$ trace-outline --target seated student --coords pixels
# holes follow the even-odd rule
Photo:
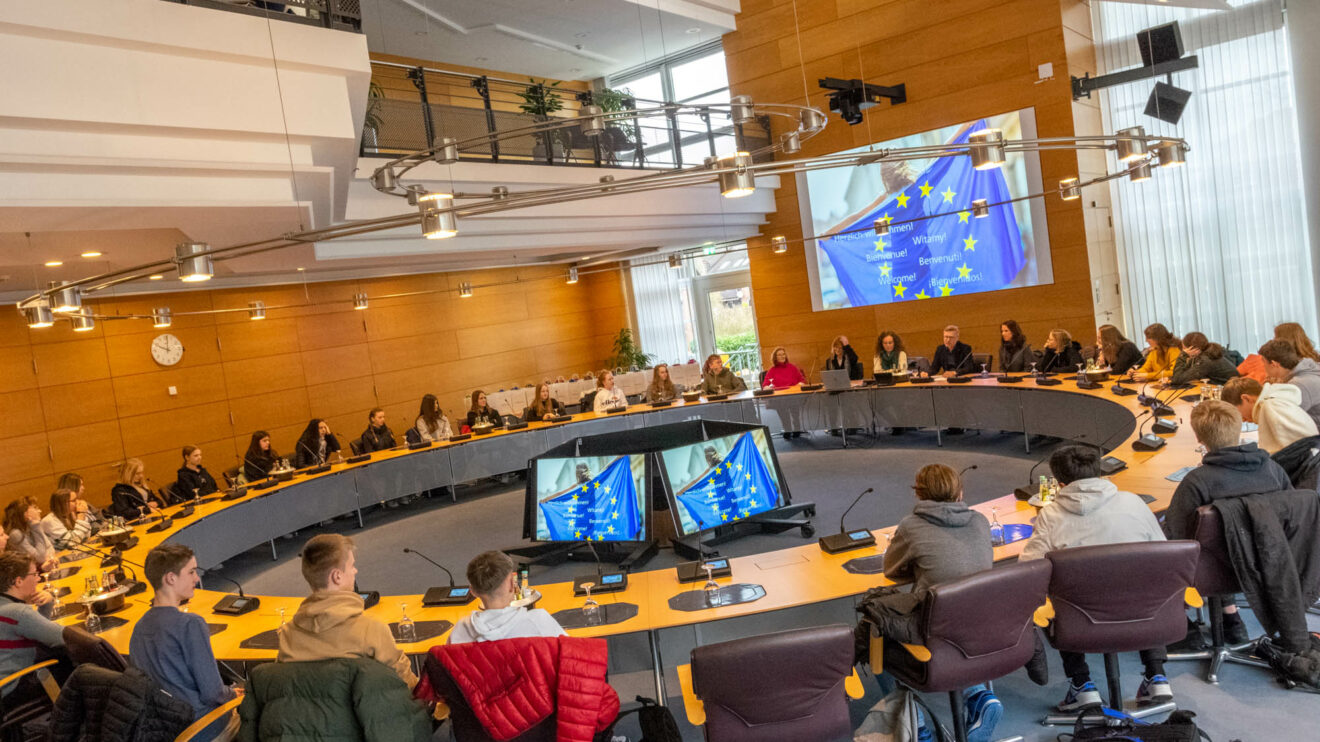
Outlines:
[[[219,488],[214,477],[202,466],[202,451],[198,446],[186,445],[182,449],[183,465],[177,470],[176,490],[186,495],[190,495],[195,492],[198,497],[204,496],[217,492]]]
[[[519,586],[514,562],[504,552],[488,551],[477,556],[467,566],[466,575],[474,595],[482,602],[482,608],[463,617],[450,633],[447,643],[455,644],[524,637],[553,637],[567,634],[546,610],[510,606],[518,596]]]
[[[725,367],[720,354],[715,353],[708,356],[702,368],[702,383],[700,389],[704,394],[721,394],[745,391],[746,383],[730,369]]]
[[[1290,341],[1275,339],[1264,344],[1259,351],[1265,362],[1267,378],[1272,382],[1284,382],[1296,386],[1299,390],[1301,399],[1299,403],[1309,416],[1320,425],[1320,364],[1308,357],[1303,357]]]
[[[1180,354],[1179,341],[1163,324],[1153,323],[1145,328],[1144,333],[1148,349],[1143,363],[1139,367],[1129,370],[1132,376],[1142,375],[1146,378],[1153,379],[1169,376]]]
[[[875,353],[873,359],[873,373],[890,373],[896,375],[906,375],[908,371],[908,362],[904,346],[900,336],[892,330],[885,330],[878,336]]]
[[[151,606],[134,625],[130,641],[129,662],[155,680],[169,694],[188,703],[193,708],[194,721],[235,697],[236,691],[222,681],[211,646],[209,629],[203,616],[179,610],[181,606],[191,600],[199,580],[194,552],[187,546],[167,543],[152,548],[146,556],[143,571],[154,592]],[[196,740],[213,740],[227,724],[227,719],[221,718],[208,727]]]
[[[413,426],[423,442],[434,442],[447,441],[453,434],[450,423],[438,403],[438,398],[433,394],[427,394],[422,397],[419,409],[419,413]]]
[[[783,389],[808,382],[801,369],[789,361],[786,349],[782,345],[772,350],[772,366],[764,372],[762,386]]]
[[[942,344],[935,349],[929,372],[931,376],[942,374],[949,377],[972,371],[972,349],[970,345],[960,342],[960,329],[955,325],[948,325],[943,332]]]
[[[1191,384],[1205,378],[1214,384],[1221,385],[1238,375],[1236,367],[1225,355],[1223,347],[1215,343],[1211,343],[1202,332],[1186,333],[1182,340],[1182,353],[1176,361],[1170,377],[1170,382],[1174,384]]]
[[[831,351],[824,363],[824,370],[847,370],[850,380],[859,380],[863,378],[864,372],[863,367],[857,354],[851,346],[846,336],[841,335],[835,337],[831,345]]]
[[[1135,344],[1125,338],[1116,326],[1110,324],[1100,325],[1097,331],[1095,363],[1100,368],[1108,367],[1114,375],[1123,375],[1142,363],[1142,354]]]
[[[543,382],[535,387],[532,403],[524,411],[524,421],[531,422],[544,421],[567,414],[565,406],[558,400],[551,396],[549,382]]]
[[[608,410],[627,407],[628,403],[624,392],[616,386],[614,374],[609,369],[604,369],[597,374],[597,387],[593,402],[593,411],[597,414],[603,414]]]
[[[331,456],[341,450],[338,440],[331,431],[327,422],[321,419],[311,419],[295,444],[295,450],[293,466],[297,469],[318,466],[330,460]]]
[[[1320,433],[1315,422],[1300,408],[1300,392],[1294,385],[1281,383],[1261,385],[1256,379],[1240,376],[1228,380],[1221,394],[1221,400],[1235,407],[1245,422],[1256,423],[1259,427],[1258,443],[1260,447],[1271,454],[1275,454],[1294,442]]]
[[[82,544],[94,531],[87,514],[87,507],[85,501],[79,500],[71,490],[61,488],[50,496],[50,511],[42,520],[40,524],[53,546],[58,550],[69,549]]]
[[[369,424],[362,434],[359,439],[359,444],[362,454],[391,449],[397,445],[394,435],[386,423],[386,415],[382,408],[377,407],[370,410],[368,417]]]
[[[353,540],[340,534],[320,534],[309,539],[301,551],[301,567],[304,578],[312,589],[311,595],[304,600],[291,620],[279,628],[279,646],[277,661],[289,662],[358,657],[374,659],[390,667],[411,689],[417,681],[408,658],[395,644],[391,631],[385,623],[365,615],[363,598],[354,590],[356,571]]]
[[[673,383],[671,376],[669,365],[665,363],[659,363],[653,369],[652,379],[645,393],[645,401],[650,402],[674,400],[680,392],[679,387]]]
[[[922,606],[929,590],[936,585],[990,569],[993,561],[989,523],[983,515],[970,509],[963,499],[962,481],[954,470],[941,464],[923,466],[917,474],[913,488],[917,502],[912,512],[900,521],[884,554],[884,575],[895,581],[912,580],[911,590],[905,592],[895,585],[869,590],[857,610],[866,617],[857,627],[858,640],[869,641],[871,626],[883,638],[908,643],[921,643]],[[966,692],[969,739],[992,739],[993,728],[1002,714],[1002,704],[982,685]]]
[[[55,490],[67,489],[73,492],[76,500],[81,501],[81,505],[92,528],[93,533],[99,531],[103,524],[103,518],[101,509],[87,501],[85,483],[80,474],[69,472],[59,476]]]
[[[42,660],[62,657],[64,627],[46,618],[55,605],[53,597],[39,587],[39,574],[37,562],[27,553],[8,550],[0,554],[0,585],[4,585],[0,597],[0,678],[37,663],[39,651]],[[34,672],[13,683],[9,683],[1,689],[6,707],[12,708],[24,702],[44,696],[45,692]],[[71,668],[62,663],[53,672],[61,681]]]
[[[502,424],[502,415],[489,406],[485,392],[481,390],[477,390],[472,393],[471,400],[471,406],[466,416],[466,424],[470,429],[480,425],[486,425],[497,426]]]
[[[128,458],[120,468],[119,482],[114,485],[111,492],[112,504],[106,509],[109,514],[129,520],[135,519],[149,511],[153,511],[163,506],[159,499],[146,484],[144,462],[135,458]]]
[[[251,436],[249,447],[244,454],[243,472],[247,482],[252,482],[266,478],[277,465],[279,460],[279,456],[272,446],[269,433],[263,430],[256,430]]]
[[[3,527],[7,537],[6,549],[20,551],[34,557],[44,573],[56,568],[57,562],[54,548],[41,525],[42,514],[35,497],[25,496],[7,504],[5,509]]]
[[[999,370],[1006,373],[1029,371],[1036,360],[1034,353],[1019,325],[1015,320],[1010,319],[1001,324],[1001,346],[999,350]]]
[[[1054,329],[1049,333],[1038,368],[1042,372],[1075,372],[1079,365],[1084,364],[1081,354],[1081,347],[1079,343],[1073,340],[1068,332],[1062,329]]]
[[[1092,448],[1083,446],[1066,446],[1055,451],[1050,458],[1051,471],[1063,486],[1056,501],[1040,511],[1032,537],[1025,546],[1019,558],[1023,560],[1042,558],[1050,551],[1083,546],[1135,542],[1164,541],[1165,537],[1152,513],[1138,496],[1118,490],[1116,486],[1101,477],[1100,454]],[[1085,654],[1061,651],[1065,672],[1071,681],[1064,702],[1058,704],[1059,711],[1070,712],[1101,705],[1101,696],[1092,681]],[[1163,646],[1141,651],[1145,671],[1136,696],[1139,703],[1167,701],[1174,697],[1163,667],[1168,655]]]

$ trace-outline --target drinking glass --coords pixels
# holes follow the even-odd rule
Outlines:
[[[980,373],[981,378],[988,378],[989,376],[988,368],[988,364],[984,363],[981,366],[981,375]]]
[[[589,626],[596,626],[603,623],[603,612],[600,605],[591,597],[591,590],[595,587],[595,583],[591,582],[585,582],[582,586],[586,594],[586,600],[582,608],[582,612],[585,624]]]
[[[88,612],[85,621],[85,629],[90,633],[95,634],[99,633],[102,627],[101,618],[92,609],[91,604],[88,604]]]
[[[703,567],[707,574],[707,580],[703,588],[705,592],[706,603],[711,606],[718,606],[721,600],[719,591],[720,587],[713,577],[713,567],[706,563]]]
[[[1037,375],[1036,362],[1031,363],[1030,375],[1034,377]]]
[[[286,622],[285,611],[285,607],[280,607],[277,609],[279,618],[279,626],[283,626]]]
[[[412,643],[417,641],[416,629],[414,621],[407,614],[407,603],[400,603],[401,617],[398,624],[399,643]]]

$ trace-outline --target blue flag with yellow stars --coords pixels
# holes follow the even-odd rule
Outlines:
[[[543,520],[547,527],[552,541],[635,541],[644,539],[644,523],[639,510],[637,494],[628,456],[620,456],[609,464],[602,473],[584,483],[576,484],[571,488],[540,503]]]
[[[975,170],[968,155],[936,158],[909,186],[885,199],[879,206],[841,229],[866,228],[862,231],[817,240],[817,244],[830,260],[851,306],[882,304],[1001,289],[1011,284],[1026,264],[1023,241],[1011,203],[990,208],[988,216],[974,217],[971,202],[980,198],[991,204],[1012,198],[1001,169]],[[982,119],[955,137],[949,144],[966,144],[970,134],[988,127]],[[877,219],[892,223],[889,235],[877,235],[871,228]],[[905,224],[896,223],[931,214],[947,215]]]
[[[709,468],[702,476],[677,495],[677,500],[696,525],[696,530],[704,530],[745,518],[776,507],[780,499],[778,484],[775,477],[765,464],[750,432],[741,434],[728,454]]]

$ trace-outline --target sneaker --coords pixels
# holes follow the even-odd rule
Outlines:
[[[927,727],[923,718],[917,730],[917,738],[918,742],[934,742],[934,737],[929,727]]]
[[[1070,684],[1068,692],[1064,700],[1056,706],[1060,712],[1072,712],[1094,707],[1102,706],[1102,699],[1094,683],[1088,680],[1079,686]]]
[[[966,699],[965,703],[967,715],[967,742],[992,742],[994,731],[1003,714],[1003,706],[999,699],[986,689],[973,694]]]
[[[1143,676],[1136,695],[1137,703],[1143,705],[1171,701],[1173,696],[1167,676],[1160,674],[1149,677]]]

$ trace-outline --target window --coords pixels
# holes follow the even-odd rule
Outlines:
[[[667,103],[728,105],[729,93],[725,56],[719,41],[610,77],[607,82],[610,88],[627,91],[638,99],[638,108],[652,107]],[[663,114],[639,119],[648,164],[660,166],[694,165],[711,156],[725,156],[738,150],[733,126],[727,111],[704,116],[692,113],[679,114],[671,119]]]

